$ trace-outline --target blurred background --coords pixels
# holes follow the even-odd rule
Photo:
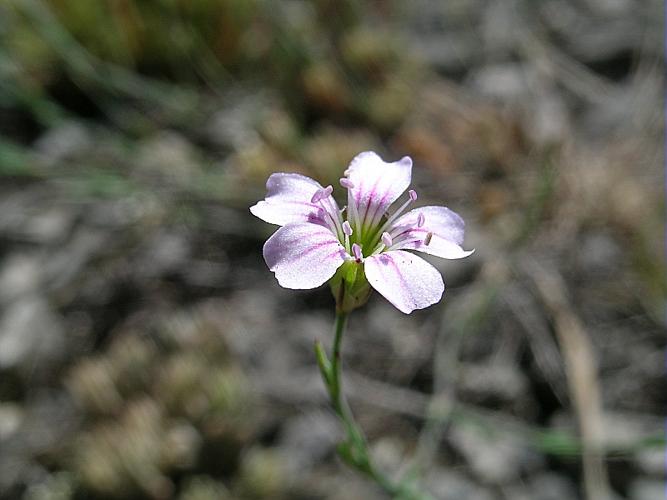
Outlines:
[[[405,317],[376,294],[367,307],[353,313],[344,343],[345,389],[381,467],[393,474],[414,473],[435,498],[453,500],[665,499],[665,315],[662,2],[629,0],[274,1],[262,0],[6,0],[0,4],[0,499],[383,499],[381,491],[343,466],[334,453],[341,431],[329,408],[311,349],[316,338],[330,345],[333,301],[328,288],[300,292],[281,289],[263,262],[260,248],[275,228],[252,217],[247,208],[264,195],[266,178],[274,171],[297,171],[334,184],[355,154],[372,148],[390,161],[410,154],[421,204],[446,204],[467,220],[466,247],[478,250],[463,261],[432,261],[443,273],[447,287],[443,302]]]

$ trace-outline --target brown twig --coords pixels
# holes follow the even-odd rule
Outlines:
[[[567,297],[566,286],[558,272],[534,261],[530,260],[524,262],[525,269],[535,283],[539,296],[549,311],[553,319],[555,331],[564,359],[569,389],[577,416],[582,445],[582,461],[585,493],[588,500],[607,500],[609,496],[608,477],[602,449],[602,406],[596,370],[597,366],[593,347],[582,323],[573,310]]]

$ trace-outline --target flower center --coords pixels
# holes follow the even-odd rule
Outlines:
[[[425,216],[422,212],[417,215],[416,225],[411,228],[401,227],[401,233],[391,235],[394,231],[393,224],[418,197],[414,190],[408,190],[408,199],[391,215],[384,213],[378,216],[373,216],[371,221],[362,224],[360,217],[360,209],[350,191],[355,187],[353,182],[345,177],[340,179],[340,185],[348,190],[348,205],[339,211],[331,197],[334,188],[330,185],[316,191],[311,198],[311,203],[319,205],[315,217],[326,225],[344,246],[347,254],[359,264],[366,257],[390,250],[405,240],[401,235],[409,233],[418,228],[424,233]],[[428,232],[420,244],[429,245],[434,234]],[[346,211],[346,221],[342,217],[342,213]]]
[[[393,238],[388,231],[392,225],[418,197],[414,190],[408,190],[408,199],[392,214],[383,213],[372,216],[370,220],[361,221],[360,209],[351,191],[356,186],[350,179],[344,177],[339,180],[341,186],[348,190],[348,203],[345,208],[347,219],[343,224],[342,230],[344,235],[344,244],[347,252],[359,262],[362,257],[376,254],[391,248],[393,244]],[[423,214],[419,214],[416,227],[423,227],[425,220]],[[368,218],[368,214],[364,212],[364,219]]]

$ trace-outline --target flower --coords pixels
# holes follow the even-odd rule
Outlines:
[[[348,193],[347,206],[341,210],[332,196],[333,186],[324,187],[311,178],[295,173],[274,173],[267,180],[267,197],[250,208],[251,213],[264,221],[281,226],[266,242],[263,248],[264,259],[282,287],[293,289],[312,289],[330,281],[340,307],[351,310],[366,301],[371,286],[403,313],[427,307],[439,301],[444,291],[442,276],[430,263],[405,250],[413,250],[448,259],[464,258],[473,252],[463,250],[464,223],[459,215],[445,207],[429,206],[404,211],[418,199],[415,190],[408,191],[408,199],[392,213],[388,213],[389,208],[406,190],[411,183],[412,160],[407,156],[393,163],[384,162],[375,152],[362,152],[353,159],[339,183]],[[338,292],[352,296],[343,299]]]

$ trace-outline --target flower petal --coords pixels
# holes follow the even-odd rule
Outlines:
[[[353,186],[348,192],[348,205],[354,203],[359,217],[358,226],[367,226],[376,224],[392,203],[400,197],[410,184],[411,180],[412,160],[407,156],[395,162],[390,163],[384,162],[375,152],[362,152],[353,159],[348,168],[348,178]]]
[[[398,218],[392,225],[389,232],[393,239],[392,250],[403,249],[415,250],[447,259],[456,259],[465,257],[473,253],[473,251],[466,251],[461,247],[464,237],[464,221],[459,215],[445,207],[437,206],[428,206],[415,209]],[[428,233],[432,234],[428,244],[425,243]],[[420,213],[422,217],[422,223],[421,228],[419,225]]]
[[[331,278],[344,261],[346,253],[343,247],[332,232],[328,228],[312,223],[298,223],[285,225],[276,231],[266,242],[263,248],[264,259],[270,270],[274,272],[279,283],[283,288],[298,289],[311,289],[320,286]]]
[[[365,274],[371,286],[402,312],[408,314],[416,309],[422,309],[438,302],[441,298],[444,291],[444,284],[440,273],[430,264],[421,258],[408,252],[398,250],[378,254],[367,258],[364,265]]]
[[[318,182],[306,176],[294,173],[273,173],[266,182],[267,194],[265,200],[260,201],[249,209],[252,214],[269,223],[280,225],[301,222],[313,222],[317,224],[325,224],[325,218],[320,214],[322,206],[335,217],[339,218],[338,207],[333,197],[329,196],[319,203],[312,203],[311,199],[316,192],[323,188]],[[330,220],[327,225],[332,225]]]

